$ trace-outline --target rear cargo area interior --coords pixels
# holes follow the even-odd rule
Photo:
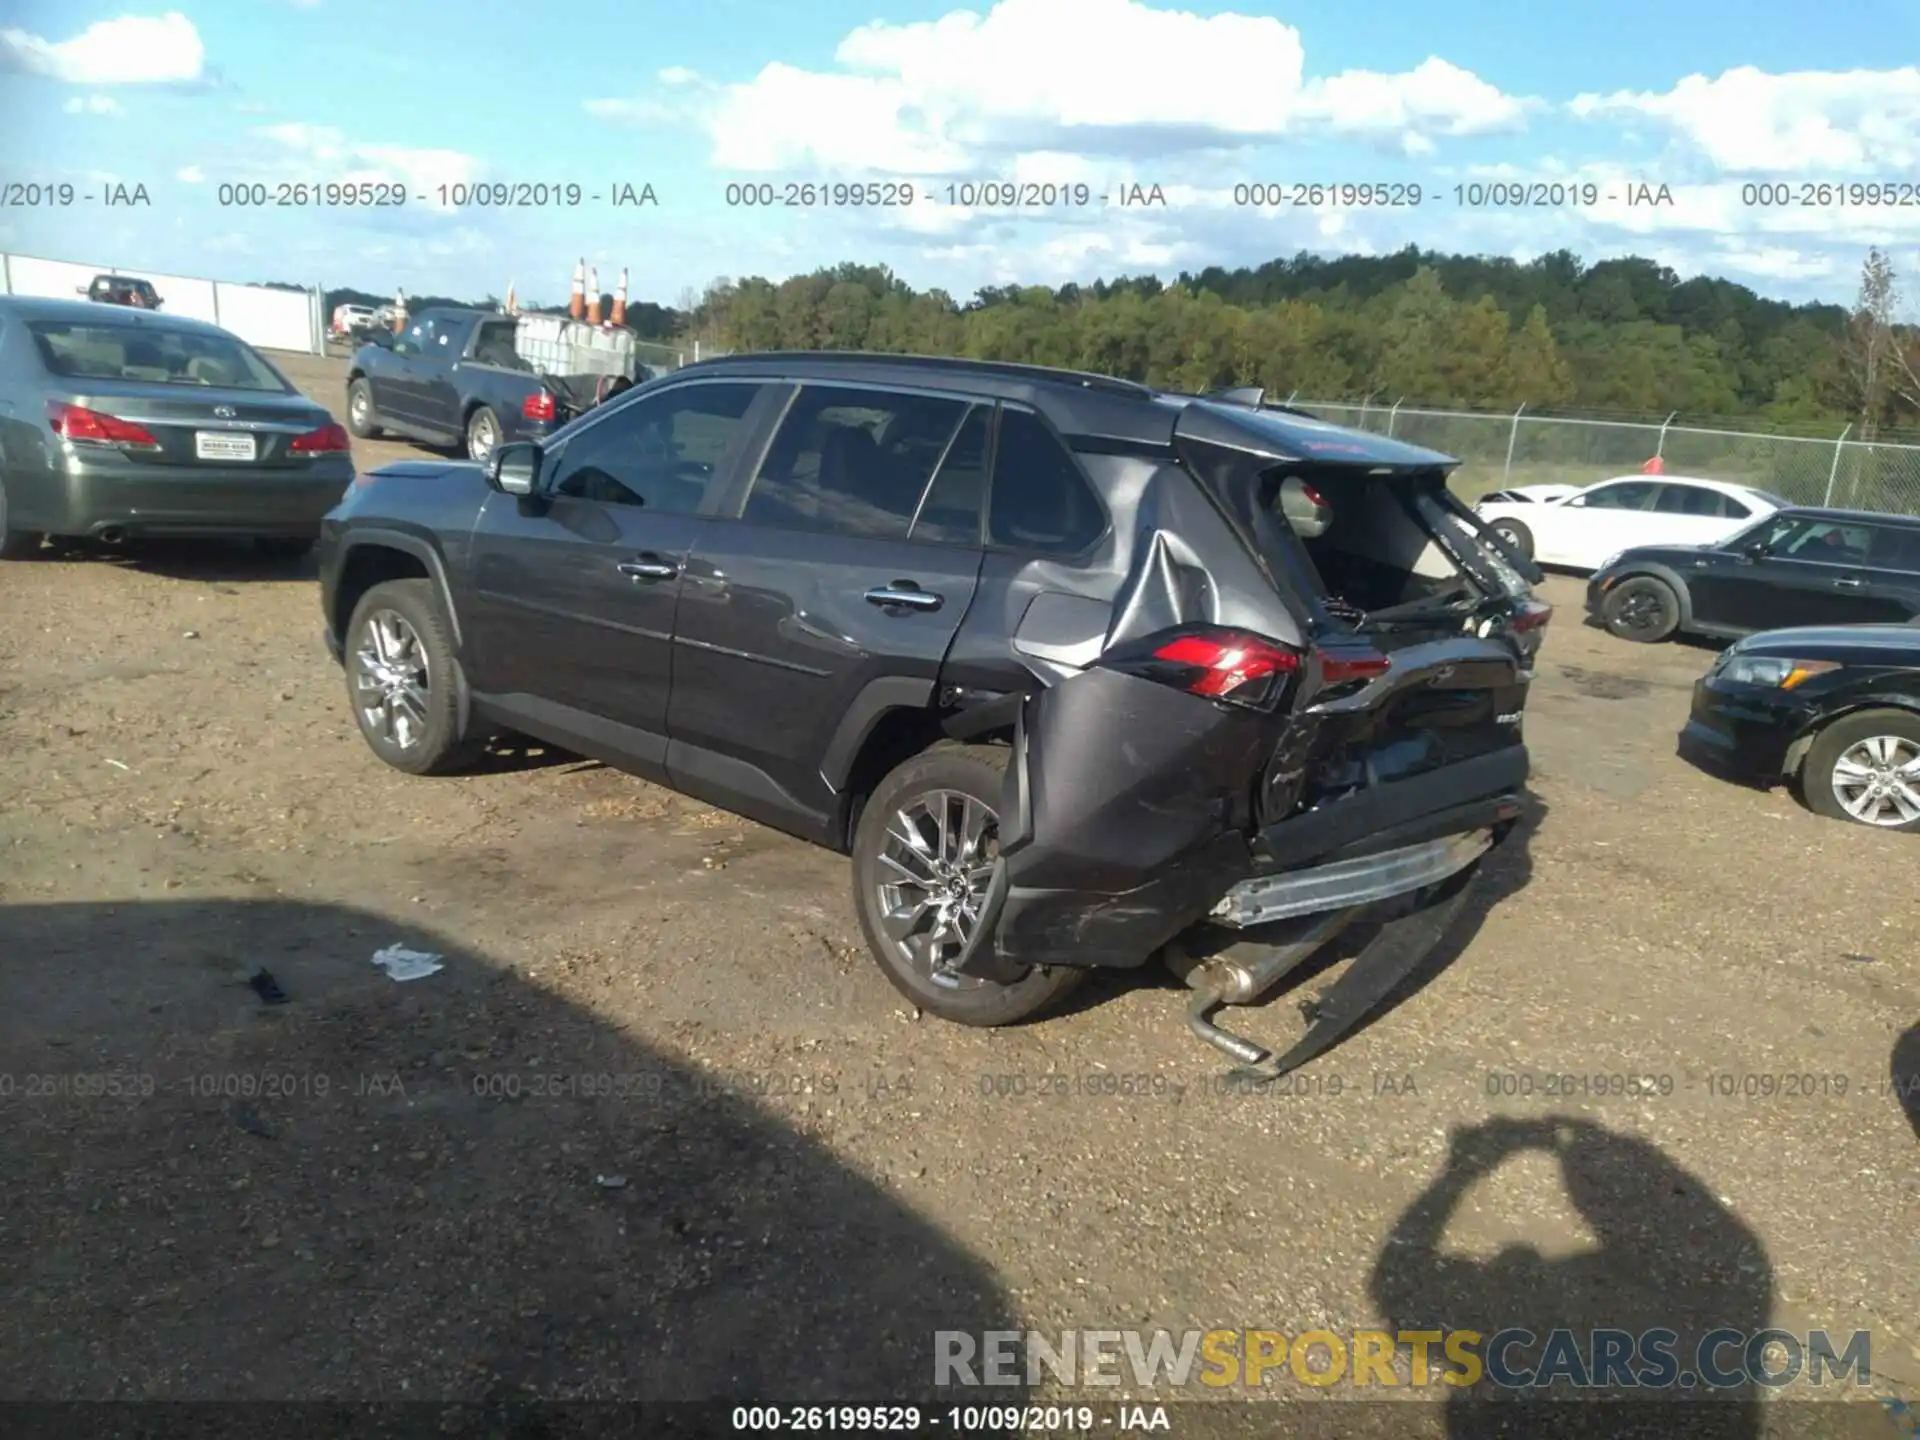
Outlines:
[[[1419,601],[1467,585],[1467,578],[1433,539],[1408,502],[1412,488],[1444,483],[1436,479],[1356,475],[1339,467],[1281,467],[1267,475],[1276,515],[1281,484],[1294,475],[1318,492],[1331,512],[1331,522],[1318,537],[1297,534],[1327,596],[1366,613]]]

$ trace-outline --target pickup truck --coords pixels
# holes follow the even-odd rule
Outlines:
[[[348,427],[355,436],[371,439],[389,431],[430,445],[462,448],[471,459],[483,461],[501,443],[539,439],[578,414],[645,377],[645,371],[627,359],[625,372],[567,373],[564,346],[549,347],[558,358],[543,367],[528,356],[527,332],[534,329],[552,330],[568,323],[548,317],[513,317],[485,311],[436,307],[420,312],[400,334],[377,333],[355,352],[348,375]]]

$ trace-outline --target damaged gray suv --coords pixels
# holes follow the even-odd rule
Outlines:
[[[1264,403],[1258,391],[1181,396],[1098,375],[951,359],[815,353],[746,355],[699,363],[639,387],[536,444],[503,445],[484,463],[407,461],[363,475],[323,527],[325,627],[365,741],[387,763],[418,775],[454,771],[503,731],[534,736],[851,855],[854,904],[876,963],[912,1002],[952,1022],[1007,1025],[1052,1006],[1094,967],[1135,968],[1204,932],[1255,941],[1256,960],[1197,964],[1195,1028],[1249,1064],[1266,1052],[1203,1024],[1206,1006],[1248,999],[1369,905],[1425,893],[1467,874],[1515,823],[1528,766],[1520,719],[1548,608],[1531,597],[1532,566],[1502,548],[1446,489],[1452,459]]]

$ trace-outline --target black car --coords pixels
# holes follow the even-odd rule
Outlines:
[[[1589,580],[1586,610],[1618,637],[1652,644],[1682,632],[1726,639],[1786,626],[1819,626],[1906,622],[1920,615],[1920,517],[1834,509],[1791,507],[1777,511],[1714,546],[1638,546],[1613,557]]]
[[[494,731],[525,732],[850,854],[859,917],[880,968],[918,1006],[964,1024],[1005,1025],[1054,1002],[1091,967],[1137,967],[1200,920],[1231,929],[1333,914],[1465,874],[1514,822],[1528,765],[1520,723],[1546,608],[1446,487],[1451,458],[1234,397],[1173,397],[1126,381],[1018,365],[857,354],[774,354],[703,361],[636,388],[539,443],[503,445],[486,464],[406,462],[368,474],[327,521],[321,549],[324,622],[364,739],[385,763],[422,775],[460,767]]]
[[[1709,770],[1752,783],[1794,782],[1806,804],[1822,815],[1888,829],[1920,832],[1920,625],[1910,623],[1768,631],[1739,641],[1722,653],[1695,687],[1692,714],[1680,737],[1680,754]]]
[[[325,409],[304,395],[261,354],[232,334],[201,321],[68,301],[0,296],[0,559],[22,559],[37,553],[45,540],[91,539],[109,544],[146,537],[227,536],[252,539],[269,555],[293,559],[313,549],[322,520],[355,478],[350,438]]]

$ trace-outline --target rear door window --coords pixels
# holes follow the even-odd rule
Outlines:
[[[803,387],[784,417],[750,490],[742,518],[750,523],[876,539],[907,539],[936,470],[948,455],[971,408],[965,400],[872,389],[816,385]],[[928,518],[928,539],[943,524],[952,524],[952,507],[947,505],[941,515]]]
[[[1655,508],[1660,513],[1682,515],[1700,518],[1745,518],[1750,512],[1722,492],[1702,486],[1670,483],[1660,485]]]
[[[1602,486],[1586,493],[1581,499],[1581,507],[1615,510],[1647,510],[1651,508],[1657,492],[1661,487],[1654,482],[1631,481]]]
[[[991,434],[992,407],[978,404],[971,409],[955,435],[921,504],[908,536],[912,540],[979,544],[988,476],[988,451]]]
[[[1920,572],[1920,528],[1873,526],[1866,564],[1871,568],[1908,572]]]
[[[1003,548],[1041,554],[1080,555],[1098,541],[1107,528],[1107,517],[1088,480],[1067,448],[1036,414],[1003,406],[995,449],[988,527],[989,543]]]

